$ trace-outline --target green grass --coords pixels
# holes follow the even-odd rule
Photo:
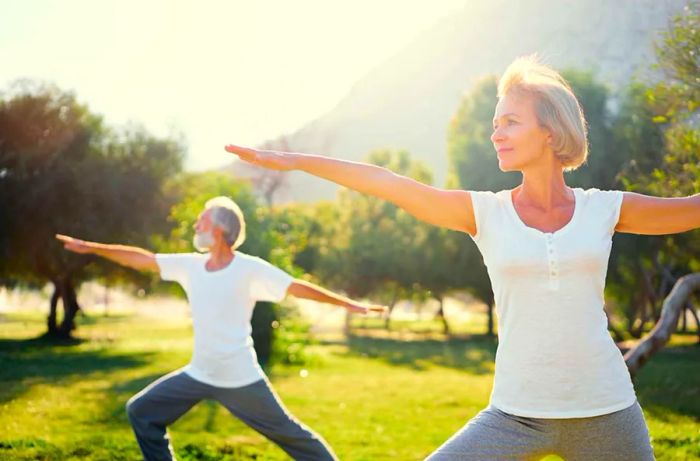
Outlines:
[[[123,409],[128,398],[156,378],[188,362],[191,343],[189,324],[179,321],[159,321],[136,317],[83,317],[76,340],[60,344],[36,338],[44,331],[44,320],[37,315],[11,315],[0,318],[0,460],[139,460],[139,452]],[[353,336],[343,343],[312,345],[305,378],[297,366],[275,366],[269,372],[274,385],[290,411],[325,437],[343,460],[416,460],[424,458],[486,405],[492,384],[495,341],[477,335],[467,340],[418,339],[418,335],[394,334],[388,337]],[[677,336],[669,347],[644,367],[635,385],[645,411],[658,460],[700,459],[700,350],[693,336]],[[172,426],[170,431],[180,460],[287,459],[282,451],[211,402],[202,402]]]

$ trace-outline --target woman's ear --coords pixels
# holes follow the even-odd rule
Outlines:
[[[554,150],[555,138],[553,134],[549,129],[545,130],[546,134],[546,145],[552,149],[553,150]]]

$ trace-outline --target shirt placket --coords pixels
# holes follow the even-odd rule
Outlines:
[[[558,290],[560,285],[559,278],[559,259],[554,240],[554,235],[549,232],[546,236],[546,248],[548,264],[549,288],[551,290]]]

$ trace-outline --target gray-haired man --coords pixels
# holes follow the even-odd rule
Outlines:
[[[279,302],[287,295],[335,304],[356,312],[383,311],[383,307],[359,303],[302,280],[296,279],[261,259],[235,250],[245,240],[245,221],[239,207],[228,197],[217,197],[207,202],[195,225],[194,245],[202,253],[155,254],[137,247],[88,242],[61,235],[56,235],[71,252],[96,254],[133,269],[159,272],[162,279],[178,282],[186,292],[192,313],[194,340],[192,359],[188,365],[157,380],[129,400],[127,412],[145,460],[171,460],[175,457],[165,429],[202,399],[212,399],[221,403],[235,416],[277,444],[292,457],[299,460],[336,460],[331,449],[321,437],[295,419],[284,407],[258,364],[251,337],[250,319],[256,301]]]

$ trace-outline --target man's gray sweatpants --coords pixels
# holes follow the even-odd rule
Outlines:
[[[628,408],[609,414],[593,417],[562,419],[547,419],[522,417],[509,414],[491,406],[482,411],[431,455],[426,461],[482,460],[489,461],[538,460],[549,454],[558,454],[567,461],[653,461],[654,457],[645,420],[640,405],[636,402]]]
[[[294,418],[284,407],[278,396],[273,391],[266,378],[246,386],[234,388],[217,387],[195,380],[184,372],[178,370],[160,378],[131,398],[127,404],[127,413],[145,460],[150,461],[173,460],[175,457],[165,428],[172,423],[203,399],[215,400],[223,405],[236,417],[278,445],[295,460],[337,460],[332,450],[322,438]]]

